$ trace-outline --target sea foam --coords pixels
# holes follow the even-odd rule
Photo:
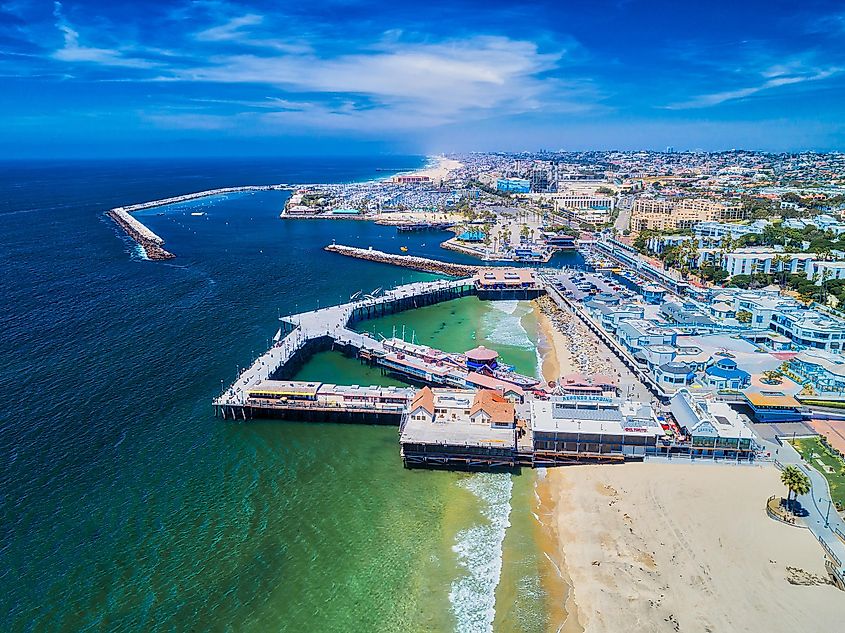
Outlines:
[[[502,566],[502,549],[506,530],[510,524],[511,496],[513,484],[511,476],[506,474],[478,473],[459,484],[475,495],[481,504],[481,512],[485,519],[482,523],[458,532],[453,549],[457,555],[459,565],[466,572],[452,582],[449,598],[457,623],[456,632],[461,633],[491,632],[495,615],[495,591],[500,578]]]
[[[492,343],[527,349],[534,349],[534,345],[521,322],[523,316],[529,311],[520,308],[518,301],[492,301],[492,309],[486,312],[482,318],[482,330],[487,333],[487,339]]]

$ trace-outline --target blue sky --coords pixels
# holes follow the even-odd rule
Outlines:
[[[845,150],[845,3],[812,1],[642,2],[636,0],[516,3],[462,1],[411,3],[344,0],[279,2],[209,0],[124,3],[69,0],[58,2],[18,0],[0,4],[0,117],[0,154],[8,158],[32,155],[280,154],[549,149],[665,148],[797,150]]]

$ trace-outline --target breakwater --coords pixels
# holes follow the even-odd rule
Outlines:
[[[395,265],[420,271],[459,277],[473,275],[479,271],[480,266],[447,262],[421,257],[388,253],[370,248],[366,249],[336,244],[332,244],[324,248],[327,251],[369,261]]]
[[[162,199],[121,207],[114,210],[121,210],[131,213],[136,211],[189,201],[206,197],[230,193],[234,193],[250,191],[263,191],[288,188],[288,185],[257,185],[255,186],[243,186],[213,189]]]
[[[126,234],[141,246],[145,253],[147,258],[153,261],[162,261],[175,258],[175,254],[171,253],[163,248],[164,240],[123,209],[113,209],[106,213],[126,232]]]
[[[208,190],[115,208],[108,211],[107,215],[119,225],[126,233],[132,239],[142,247],[148,259],[155,261],[161,261],[175,258],[174,254],[163,248],[164,240],[130,214],[142,210],[179,203],[216,195],[249,191],[262,191],[287,188],[289,185],[258,185],[221,188]]]

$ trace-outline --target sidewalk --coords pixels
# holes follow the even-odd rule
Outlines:
[[[760,441],[776,458],[774,463],[780,469],[787,465],[795,465],[810,478],[811,489],[808,494],[798,496],[798,500],[803,508],[810,514],[802,520],[816,537],[834,563],[841,580],[845,581],[845,543],[837,536],[836,531],[845,536],[845,522],[833,506],[830,507],[828,521],[829,527],[825,527],[825,517],[828,513],[828,503],[831,498],[827,482],[821,473],[805,464],[796,450],[788,442],[781,445],[774,442]]]

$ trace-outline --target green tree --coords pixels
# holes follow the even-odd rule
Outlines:
[[[736,314],[736,318],[738,322],[743,323],[750,323],[752,318],[752,313],[746,310],[739,310]]]
[[[781,473],[781,483],[786,486],[788,491],[787,504],[794,512],[796,507],[795,500],[800,495],[807,494],[810,490],[810,481],[807,475],[802,472],[796,465],[787,465]]]

